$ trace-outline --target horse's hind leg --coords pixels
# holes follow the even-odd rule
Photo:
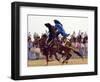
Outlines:
[[[70,54],[69,53],[63,61],[62,64],[66,63],[64,62],[68,63],[69,58],[70,59],[72,55]]]
[[[83,59],[84,57],[77,51],[72,51],[75,53],[80,57]]]
[[[55,52],[55,57],[58,62],[59,60],[56,53]]]
[[[48,65],[48,55],[46,55],[46,65]]]

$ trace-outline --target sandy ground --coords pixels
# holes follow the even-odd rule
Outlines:
[[[56,60],[50,61],[48,62],[48,66],[61,65],[69,65],[82,64],[87,64],[88,62],[87,58],[84,58],[83,60],[79,58],[77,59],[72,59],[68,60],[68,63],[63,63],[65,64],[60,63],[63,61],[61,59],[60,62]],[[28,60],[28,64],[26,65],[31,66],[47,66],[46,61],[45,59],[41,59],[37,60]]]

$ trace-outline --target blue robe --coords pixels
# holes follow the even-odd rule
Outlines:
[[[54,20],[55,24],[55,27],[58,31],[58,33],[65,37],[66,37],[70,35],[66,33],[64,29],[62,24],[57,20]]]

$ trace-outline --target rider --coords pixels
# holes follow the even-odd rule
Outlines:
[[[48,28],[49,32],[49,37],[47,43],[48,43],[52,40],[57,37],[56,28],[55,30],[54,26],[49,23],[47,23],[44,25]]]
[[[58,31],[58,33],[62,35],[63,37],[67,37],[71,34],[67,34],[64,29],[62,24],[57,20],[54,20],[55,26],[55,27]]]

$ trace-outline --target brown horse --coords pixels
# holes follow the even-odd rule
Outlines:
[[[51,57],[53,54],[58,62],[59,60],[56,54],[57,50],[58,49],[54,48],[53,43],[52,45],[48,43],[47,42],[48,36],[45,34],[44,33],[41,37],[41,38],[39,42],[40,49],[42,53],[46,58],[47,65],[48,65],[49,57]]]
[[[48,37],[46,34],[44,34],[42,35],[39,41],[39,47],[42,53],[46,58],[47,65],[48,65],[49,57],[49,56],[52,57],[54,55],[57,61],[58,60],[59,61],[60,60],[57,55],[58,52],[60,56],[61,54],[62,57],[65,56],[65,58],[63,62],[62,63],[66,62],[65,61],[70,59],[73,54],[70,52],[73,52],[79,56],[79,57],[83,58],[81,54],[76,50],[72,47],[71,46],[71,42],[69,42],[70,43],[70,47],[68,43],[67,41],[66,43],[63,41],[64,40],[59,40],[58,33],[57,35],[57,30],[53,28],[55,27],[51,26],[48,22],[46,25],[45,23],[46,27],[48,27],[50,33]],[[62,41],[63,42],[66,44],[64,45],[62,45]]]
[[[62,41],[59,40],[59,38],[52,39],[49,43],[47,43],[48,37],[46,34],[43,34],[38,42],[39,42],[39,44],[40,52],[43,53],[41,54],[45,56],[47,65],[48,65],[49,60],[49,56],[50,57],[54,56],[57,61],[61,61],[59,60],[63,57],[65,57],[62,63],[64,63],[70,59],[73,54],[70,52],[74,52],[75,53],[82,58],[83,58],[79,52],[72,47],[71,48],[71,43],[70,42],[66,42],[65,45],[62,45]],[[59,59],[57,55],[58,54],[61,56],[63,56]]]

